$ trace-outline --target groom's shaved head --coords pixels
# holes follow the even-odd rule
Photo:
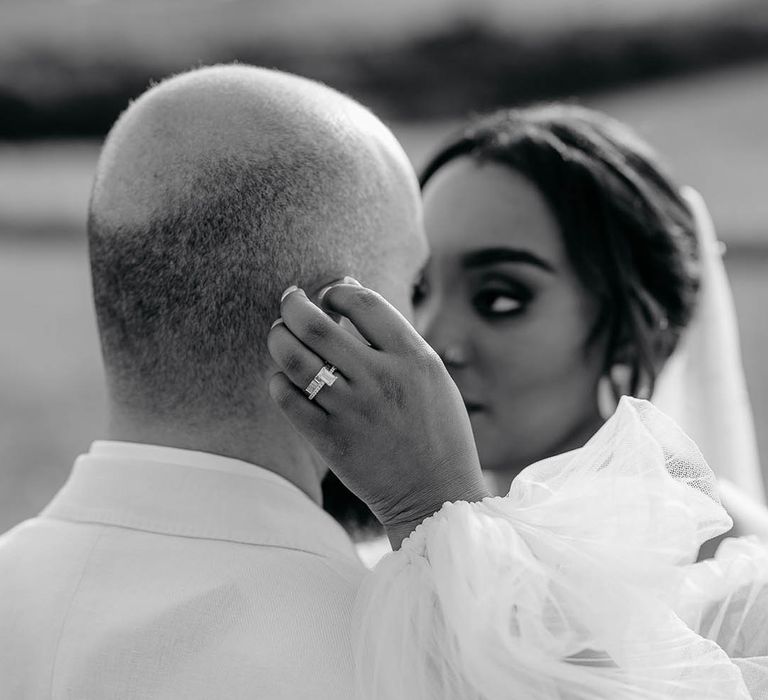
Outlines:
[[[162,82],[133,102],[110,131],[100,159],[90,206],[88,227],[95,303],[111,396],[118,402],[143,413],[208,415],[248,414],[263,397],[263,370],[267,366],[266,337],[271,322],[278,315],[280,293],[292,283],[312,290],[348,273],[399,298],[422,254],[417,185],[406,158],[392,135],[373,115],[351,99],[317,83],[283,73],[244,66],[219,66],[193,71]]]

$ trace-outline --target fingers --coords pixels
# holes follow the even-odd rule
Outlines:
[[[322,434],[325,429],[327,415],[321,407],[313,401],[309,401],[306,395],[299,389],[282,373],[277,373],[269,379],[269,392],[271,397],[298,431],[304,434],[311,439],[313,435]]]
[[[399,351],[412,348],[423,342],[418,334],[408,321],[378,293],[364,287],[351,284],[339,284],[330,287],[322,297],[321,304],[325,310],[337,313],[349,319],[365,339],[376,349],[383,350]]]
[[[340,327],[322,310],[310,300],[302,290],[298,289],[284,296],[281,305],[281,318],[293,335],[320,357],[338,367],[344,367],[348,377],[359,351],[364,347],[362,342]]]
[[[327,362],[300,342],[285,325],[281,323],[272,328],[267,339],[267,343],[270,354],[277,365],[296,388],[302,392],[303,400],[307,403],[311,402],[304,390]],[[343,396],[347,395],[347,380],[339,373],[335,373],[336,379],[332,386],[324,386],[312,401],[327,411],[337,405]]]

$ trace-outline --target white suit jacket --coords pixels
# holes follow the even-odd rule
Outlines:
[[[89,454],[79,457],[67,483],[40,516],[23,523],[0,537],[0,696],[1,700],[239,699],[352,699],[353,674],[348,625],[358,585],[366,572],[344,530],[292,483],[265,469],[236,460],[198,452],[129,443],[96,442]]]

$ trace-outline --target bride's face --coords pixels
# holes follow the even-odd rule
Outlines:
[[[516,471],[534,461],[581,445],[601,425],[596,402],[596,388],[603,366],[604,340],[588,341],[599,311],[596,301],[582,285],[568,258],[556,218],[536,187],[518,172],[494,163],[479,165],[466,157],[447,164],[430,179],[424,190],[425,224],[432,255],[414,298],[417,326],[433,347],[442,355],[468,407],[483,468]]]

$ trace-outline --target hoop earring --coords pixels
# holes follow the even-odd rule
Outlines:
[[[618,363],[611,366],[607,374],[600,377],[597,386],[597,406],[600,417],[605,421],[609,419],[615,411],[622,395],[629,395],[632,370],[630,366]]]

